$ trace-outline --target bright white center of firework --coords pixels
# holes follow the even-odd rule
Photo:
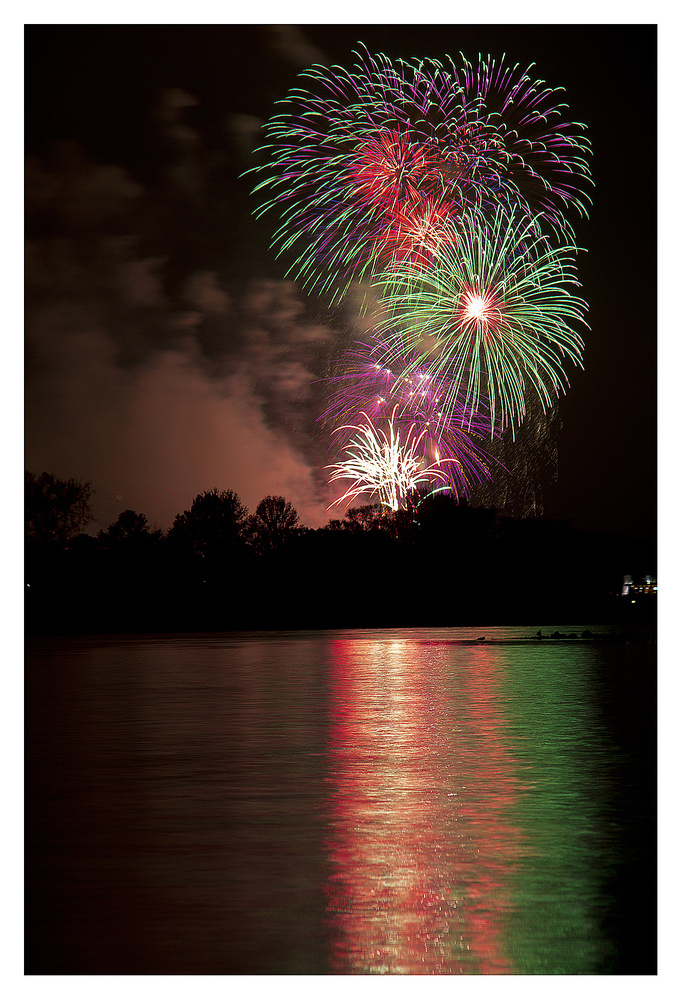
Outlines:
[[[467,319],[481,320],[485,318],[487,311],[487,303],[485,298],[476,294],[468,294],[465,306],[465,315]]]

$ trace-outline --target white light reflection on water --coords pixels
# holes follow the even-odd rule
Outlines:
[[[506,815],[516,795],[513,754],[505,741],[497,694],[500,678],[495,655],[488,647],[457,647],[436,640],[427,645],[387,637],[377,641],[338,640],[333,647],[331,748],[332,832],[328,846],[333,867],[329,890],[332,968],[336,974],[451,974],[468,973],[503,974],[514,971],[501,941],[508,900],[507,881],[518,851],[521,832],[510,824]]]

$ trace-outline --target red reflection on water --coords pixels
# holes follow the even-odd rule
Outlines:
[[[502,948],[505,911],[510,905],[504,884],[518,850],[519,834],[503,817],[515,798],[514,761],[503,737],[504,721],[498,702],[499,672],[494,649],[420,644],[401,640],[338,640],[333,647],[331,744],[332,828],[328,846],[332,869],[328,891],[332,971],[338,973],[439,974],[477,973],[502,974],[514,971]]]

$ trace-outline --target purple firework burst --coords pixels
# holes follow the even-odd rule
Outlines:
[[[384,342],[376,336],[370,344],[359,342],[336,363],[337,373],[329,379],[330,397],[328,405],[321,418],[331,424],[344,424],[347,431],[353,429],[354,416],[360,412],[377,424],[390,419],[394,428],[418,428],[420,452],[426,464],[445,462],[442,468],[449,488],[458,496],[467,496],[475,485],[492,479],[490,468],[494,461],[481,444],[490,434],[490,414],[481,400],[476,410],[466,407],[454,397],[447,378],[404,350],[399,352],[394,345],[390,354]],[[348,436],[342,425],[335,432],[342,443]]]

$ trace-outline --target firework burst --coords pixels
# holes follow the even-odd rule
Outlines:
[[[452,70],[431,59],[411,64],[401,60],[394,64],[387,57],[362,51],[352,70],[314,66],[301,75],[307,89],[295,88],[282,103],[284,109],[265,126],[267,141],[260,151],[267,161],[255,170],[259,180],[254,190],[264,200],[257,215],[274,210],[282,222],[272,241],[278,252],[298,255],[290,270],[307,287],[329,292],[333,301],[342,296],[353,277],[360,279],[373,272],[377,252],[393,226],[405,226],[405,214],[414,209],[417,219],[428,198],[438,211],[452,211],[465,203],[475,188],[475,158],[480,130],[465,119],[460,86],[456,84]]]
[[[451,465],[451,460],[444,458],[430,465],[425,465],[420,447],[425,431],[410,425],[405,432],[401,442],[401,430],[396,427],[392,416],[387,422],[387,430],[376,426],[367,414],[363,413],[364,423],[339,430],[351,430],[352,435],[344,450],[347,455],[346,460],[327,467],[332,470],[329,481],[350,480],[350,485],[344,494],[332,503],[332,507],[347,500],[352,501],[363,495],[377,497],[382,504],[395,511],[406,506],[409,499],[420,487],[427,486],[431,493],[448,488],[448,478],[443,466]]]
[[[562,366],[568,360],[582,368],[583,340],[573,327],[585,323],[586,303],[573,294],[576,247],[551,248],[537,233],[533,220],[514,220],[500,209],[490,224],[481,212],[467,212],[455,243],[444,240],[434,249],[432,265],[426,269],[397,264],[386,275],[381,288],[391,319],[381,327],[392,355],[402,357],[407,347],[415,360],[407,366],[410,372],[426,362],[433,374],[443,378],[446,388],[443,410],[460,405],[467,411],[480,411],[481,402],[489,401],[490,431],[518,426],[524,418],[528,392],[538,396],[544,409],[550,408],[569,383]]]

